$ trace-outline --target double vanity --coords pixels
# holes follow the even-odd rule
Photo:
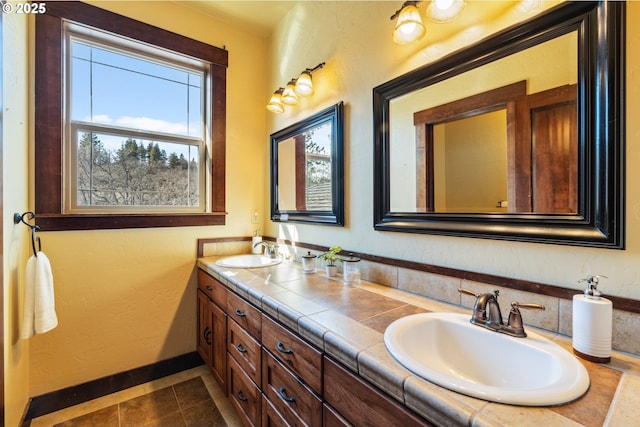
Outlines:
[[[436,425],[503,426],[530,423],[548,425],[602,425],[605,419],[612,425],[622,425],[632,405],[633,381],[620,381],[620,371],[580,360],[566,350],[571,348],[569,339],[526,328],[527,338],[515,338],[470,323],[471,310],[364,281],[357,285],[345,285],[340,278],[328,278],[322,273],[304,274],[299,263],[257,256],[233,256],[229,257],[203,257],[198,260],[199,351],[246,425]],[[640,366],[635,358],[624,359],[624,366],[636,375]]]

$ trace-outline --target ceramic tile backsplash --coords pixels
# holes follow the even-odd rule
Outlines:
[[[361,263],[361,276],[363,280],[365,280],[393,288],[397,288],[399,280],[398,272],[398,268],[394,266],[363,260]]]
[[[398,289],[403,290],[450,303],[459,304],[460,298],[458,290],[462,281],[456,278],[445,276],[404,268],[398,268]]]

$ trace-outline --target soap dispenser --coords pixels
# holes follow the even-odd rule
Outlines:
[[[606,276],[589,275],[586,279],[579,280],[587,284],[583,294],[573,295],[573,350],[576,355],[586,360],[598,363],[610,363],[611,355],[612,331],[612,304],[610,300],[602,297],[601,292],[597,289],[600,278],[606,278]]]
[[[255,230],[255,234],[252,238],[252,253],[255,254],[262,254],[262,250],[263,250],[262,246],[257,246],[256,248],[256,244],[262,242],[262,236],[259,235],[259,230]]]

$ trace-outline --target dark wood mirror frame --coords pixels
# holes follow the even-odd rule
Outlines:
[[[373,89],[374,143],[374,226],[375,230],[432,234],[620,249],[624,249],[625,123],[625,23],[626,7],[624,2],[570,2],[561,4],[530,20],[502,31],[469,47],[389,81]],[[390,144],[389,132],[390,100],[423,88],[577,29],[578,35],[578,93],[577,97],[578,123],[578,214],[554,214],[391,212],[390,207]]]
[[[311,223],[327,225],[344,226],[344,105],[342,101],[286,128],[274,133],[270,136],[271,168],[270,174],[271,180],[271,220],[278,222],[288,222]],[[326,123],[331,123],[331,178],[332,210],[284,210],[279,207],[278,196],[278,144],[296,136]]]

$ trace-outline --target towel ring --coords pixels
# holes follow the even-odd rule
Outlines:
[[[39,225],[31,224],[24,219],[28,216],[28,220],[35,220],[35,216],[36,216],[34,212],[29,211],[22,214],[16,213],[14,215],[14,224],[18,224],[21,222],[27,226],[31,229],[31,240],[33,255],[37,257],[37,252],[41,252],[41,241],[40,237],[36,237],[35,233],[40,230]],[[36,252],[36,243],[37,242],[38,249]]]

